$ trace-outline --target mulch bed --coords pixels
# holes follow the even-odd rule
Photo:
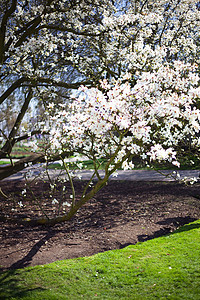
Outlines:
[[[20,193],[24,187],[24,182],[20,181],[4,181],[0,182],[0,186],[5,193],[10,196],[9,201],[0,196],[0,270],[21,268],[34,265],[51,263],[57,260],[67,259],[92,255],[101,252],[109,250],[122,248],[128,245],[133,244],[164,235],[174,231],[178,227],[200,218],[200,199],[197,197],[200,193],[199,184],[192,186],[171,182],[148,182],[110,181],[90,202],[83,206],[74,218],[69,222],[55,225],[51,227],[42,225],[38,226],[30,226],[17,223],[22,218],[27,217],[40,216],[40,212],[30,200],[20,209],[18,204],[21,198]],[[46,193],[48,185],[40,182],[33,187],[36,196],[46,208],[50,215],[54,214],[53,206]],[[80,194],[82,189],[82,182],[76,182],[76,188],[77,198]],[[59,200],[62,193],[57,193],[55,198]],[[14,216],[16,218],[14,223],[13,221]]]

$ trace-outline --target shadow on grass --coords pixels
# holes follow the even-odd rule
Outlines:
[[[40,294],[46,291],[46,289],[40,287],[32,288],[26,288],[25,284],[22,281],[15,279],[14,275],[18,275],[19,271],[15,268],[23,268],[27,266],[33,257],[47,240],[54,236],[56,232],[52,231],[47,233],[45,237],[43,237],[40,241],[35,244],[26,256],[22,259],[18,261],[11,266],[9,271],[0,274],[0,299],[10,299],[14,298],[19,299],[24,297],[28,297],[33,291]],[[189,217],[179,217],[175,218],[168,218],[157,223],[163,225],[168,225],[173,223],[176,227],[183,226],[174,232],[170,232],[170,228],[163,228],[155,232],[151,235],[147,236],[142,235],[138,236],[138,240],[141,242],[161,236],[165,235],[170,233],[170,235],[175,234],[179,232],[184,232],[192,230],[200,227],[200,223],[188,224],[195,221],[196,219]],[[128,242],[119,248],[123,248],[130,245]]]
[[[16,274],[17,276],[17,271],[15,270],[10,270],[12,271],[7,271],[4,276],[4,273],[0,274],[0,299],[5,300],[11,299],[13,298],[14,300],[17,296],[17,299],[23,298],[24,297],[30,295],[31,292],[36,291],[41,292],[45,290],[45,289],[39,287],[37,288],[32,288],[34,289],[27,288],[23,285],[19,286],[20,281],[16,279],[15,280],[13,276]]]

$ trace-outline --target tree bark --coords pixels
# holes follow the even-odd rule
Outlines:
[[[6,166],[0,167],[0,180],[2,180],[26,168],[26,166],[28,163],[32,163],[33,164],[45,162],[45,160],[44,155],[38,154],[34,154],[27,157],[21,159],[15,163],[8,166]]]

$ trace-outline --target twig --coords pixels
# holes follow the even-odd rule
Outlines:
[[[4,198],[8,199],[8,196],[3,192],[1,188],[0,189],[0,193]]]

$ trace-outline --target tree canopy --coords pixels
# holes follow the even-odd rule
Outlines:
[[[198,64],[193,76],[195,81],[199,63],[199,4],[194,0],[159,1],[143,0],[145,1],[131,0],[102,1],[78,0],[74,1],[66,0],[59,1],[55,0],[1,0],[0,51],[1,74],[0,79],[0,103],[2,113],[6,103],[14,95],[16,112],[12,127],[5,133],[1,128],[1,143],[0,158],[9,157],[15,143],[39,132],[40,129],[37,124],[33,124],[24,132],[21,125],[32,102],[45,111],[50,103],[65,104],[71,101],[70,94],[81,86],[101,88],[100,81],[106,79],[112,82],[121,78],[127,73],[131,74],[131,86],[134,87],[137,83],[138,78],[144,73],[158,72],[164,66],[173,69],[177,67],[176,60],[191,65]],[[24,160],[9,169],[1,169],[1,179],[24,167]],[[5,116],[1,115],[1,123],[3,124]],[[39,160],[38,155],[34,161]]]

